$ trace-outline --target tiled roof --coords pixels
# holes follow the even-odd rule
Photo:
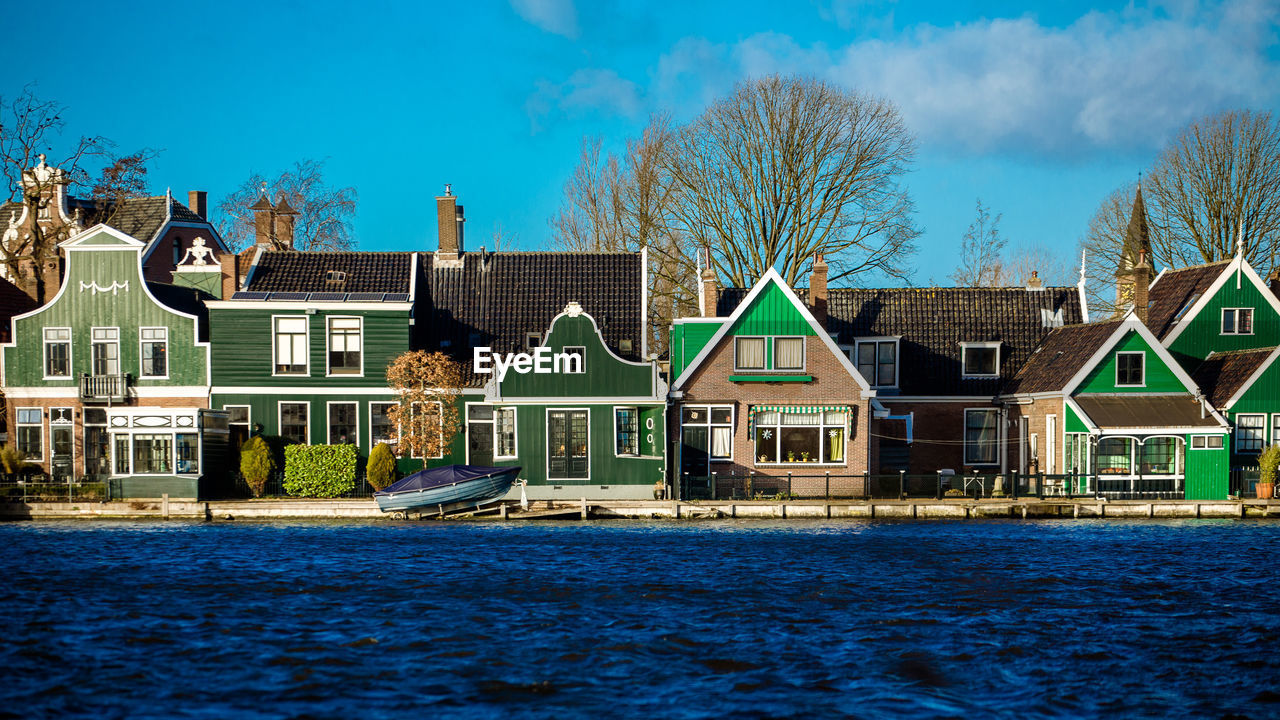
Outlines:
[[[1275,347],[1258,349],[1211,353],[1199,367],[1191,374],[1196,384],[1215,408],[1221,409],[1244,384],[1275,349]]]
[[[20,289],[5,279],[0,278],[0,342],[6,342],[10,341],[11,325],[10,321],[14,316],[36,309],[37,303]]]
[[[1133,394],[1111,395],[1082,395],[1075,398],[1082,411],[1101,429],[1135,428],[1162,428],[1179,427],[1210,428],[1220,426],[1214,415],[1202,412],[1201,404],[1188,393],[1173,395],[1143,395]]]
[[[91,199],[67,196],[68,213],[73,213],[78,209],[82,211],[82,224],[87,228],[101,221],[145,243],[150,242],[166,220],[165,205],[167,200],[172,221],[206,224],[210,224],[185,205],[175,199],[161,196],[130,198],[121,200],[118,209],[110,205],[101,205]],[[0,206],[0,218],[7,222],[9,211],[16,210],[19,214],[23,211],[20,203],[8,202]]]
[[[828,294],[828,330],[836,333],[839,344],[850,345],[858,337],[901,336],[899,363],[899,393],[912,396],[953,395],[995,395],[1002,381],[1009,381],[1053,327],[1059,311],[1064,324],[1080,323],[1083,319],[1078,290],[1073,287],[1053,287],[1034,291],[1018,288],[829,289]],[[1000,379],[961,379],[961,342],[981,342],[1000,341]],[[732,288],[722,291],[716,314],[727,317],[746,295],[747,289]],[[807,288],[796,291],[807,302]]]
[[[1104,322],[1065,326],[1050,333],[1002,391],[1007,394],[1049,392],[1061,390],[1102,346],[1121,324],[1121,319]]]
[[[1225,266],[1231,260],[1225,260],[1220,262],[1167,271],[1162,274],[1150,291],[1147,327],[1162,341],[1176,326],[1178,313],[1203,294],[1220,274]]]
[[[276,292],[409,293],[412,273],[412,254],[407,252],[318,252],[268,251],[263,253],[252,273],[251,284],[244,290],[258,292]],[[341,282],[329,281],[329,270],[346,274]]]
[[[461,358],[469,368],[472,345],[487,346],[499,353],[523,351],[526,333],[545,333],[550,323],[572,300],[580,303],[584,311],[593,317],[607,344],[615,353],[629,360],[640,360],[643,300],[641,256],[633,253],[466,252],[463,267],[435,267],[433,253],[422,253],[419,285],[418,340],[426,349],[442,349]],[[632,349],[625,352],[620,349],[621,340],[630,340]]]

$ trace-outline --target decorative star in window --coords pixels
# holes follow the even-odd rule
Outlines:
[[[762,431],[762,436],[764,439],[768,439],[772,438],[772,431],[767,429]]]

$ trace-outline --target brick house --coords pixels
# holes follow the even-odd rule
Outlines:
[[[741,295],[732,310],[723,316],[676,319],[671,330],[670,349],[672,386],[669,424],[678,456],[672,460],[686,494],[701,492],[724,494],[725,488],[715,486],[721,476],[750,476],[762,486],[791,474],[809,476],[864,474],[869,468],[869,423],[875,392],[821,323],[824,306],[807,306],[772,268],[752,288]],[[716,308],[714,277],[703,274],[703,308]],[[825,263],[819,262],[816,278],[824,280]]]

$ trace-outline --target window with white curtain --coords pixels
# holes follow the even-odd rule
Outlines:
[[[803,370],[805,366],[804,349],[804,337],[776,337],[774,341],[774,370]]]
[[[735,341],[735,368],[741,370],[762,370],[766,369],[765,360],[765,339],[761,337],[737,337]]]
[[[731,460],[733,456],[733,406],[704,406],[692,405],[682,407],[681,420],[683,426],[704,426],[708,428],[708,452],[711,460]]]
[[[755,464],[788,463],[844,463],[848,416],[845,412],[816,410],[808,412],[758,411],[754,415]]]

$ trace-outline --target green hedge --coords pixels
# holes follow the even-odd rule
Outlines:
[[[339,497],[354,490],[358,455],[358,449],[354,444],[339,445],[290,445],[285,448],[285,475],[283,483],[284,490],[291,496],[324,498]]]

